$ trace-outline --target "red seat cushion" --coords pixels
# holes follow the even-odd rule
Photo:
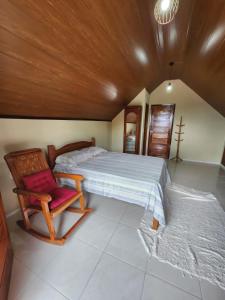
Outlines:
[[[51,195],[53,199],[49,204],[50,209],[53,209],[57,207],[78,194],[78,192],[77,190],[73,190],[68,188],[59,187],[55,189],[51,192]]]
[[[79,193],[75,190],[70,189],[61,187],[58,186],[54,178],[50,169],[46,169],[46,170],[41,171],[31,175],[23,177],[23,182],[26,189],[33,192],[47,193],[51,195],[52,196],[52,200],[49,204],[50,209],[53,209],[57,207],[74,196],[78,194]],[[35,197],[34,196],[30,196],[29,198],[29,202],[33,205],[40,205],[40,201]]]

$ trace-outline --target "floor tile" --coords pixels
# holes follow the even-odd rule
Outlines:
[[[166,281],[189,293],[198,297],[201,297],[201,293],[199,280],[197,278],[193,278],[191,277],[187,274],[182,272],[168,264],[158,261],[156,258],[152,257],[148,263],[147,269],[147,273],[150,274],[154,275],[165,281]]]
[[[17,228],[19,228],[17,224],[15,223],[19,220],[23,218],[22,217],[20,210],[18,209],[14,214],[7,218],[6,219],[7,225],[10,232],[13,231]]]
[[[26,288],[26,285],[29,284],[29,279],[32,275],[32,272],[27,269],[27,267],[26,267],[14,257],[13,262],[11,278],[10,282],[9,299],[9,300],[13,300],[20,295],[21,291]]]
[[[76,237],[85,242],[98,248],[99,249],[103,250],[106,246],[112,235],[115,230],[117,223],[113,222],[107,218],[104,217],[99,215],[93,214],[86,219],[84,223],[81,224],[77,230],[76,235]]]
[[[71,240],[71,243],[66,244],[62,249],[61,253],[58,254],[51,262],[43,273],[39,275],[41,278],[53,286],[58,290],[64,295],[70,299],[74,300],[78,299],[95,267],[101,255],[101,252],[93,247],[86,244],[78,240]]]
[[[110,254],[144,271],[146,270],[146,266],[148,257],[148,255],[145,249],[136,229],[120,224],[114,233],[111,240],[106,249],[105,252]]]
[[[125,212],[120,221],[120,223],[136,228],[138,228],[140,224],[140,222],[144,214],[144,208],[136,205],[133,205],[129,204]]]
[[[225,211],[225,202],[224,191],[223,189],[225,185],[225,170],[220,167],[219,165],[198,163],[184,161],[180,163],[176,163],[173,161],[168,161],[168,166],[169,172],[171,176],[172,181],[178,184],[197,189],[202,191],[214,193],[218,198]]]
[[[197,300],[199,299],[169,284],[164,282],[159,279],[152,276],[146,275],[144,284],[144,288],[142,298],[142,300]]]
[[[111,219],[115,222],[118,222],[121,218],[125,211],[127,207],[128,206],[126,202],[111,198],[107,197],[105,197],[93,194],[89,194],[88,199],[89,203],[89,207],[91,207],[94,209],[94,213],[96,213]]]
[[[24,242],[19,244],[15,247],[14,248],[14,256],[31,270],[37,274],[38,274],[44,270],[49,262],[55,257],[57,253],[61,250],[61,246],[52,245],[45,242],[43,242],[39,240],[34,237],[30,237],[27,241]]]
[[[66,298],[61,294],[53,288],[38,278],[35,274],[30,271],[21,263],[16,259],[14,259],[10,288],[8,300],[47,300],[51,299],[58,300],[66,300]]]
[[[225,290],[221,289],[218,287],[214,285],[207,281],[203,280],[200,281],[200,282],[202,294],[203,300],[225,300]]]
[[[120,300],[140,300],[143,285],[144,277],[144,272],[140,271],[135,268],[112,257],[106,254],[104,254],[94,273],[91,278],[87,287],[85,290],[81,300]]]
[[[31,238],[31,235],[22,230],[18,225],[17,228],[16,228],[12,231],[10,231],[10,238],[12,243],[13,249],[15,249],[21,246],[22,245]]]
[[[9,231],[11,240],[13,247],[14,248],[22,244],[32,236],[30,235],[24,231],[17,225],[17,221],[22,219],[21,213],[19,211],[13,215],[9,218],[7,220],[7,224]]]

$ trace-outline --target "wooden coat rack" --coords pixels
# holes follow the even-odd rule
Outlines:
[[[176,135],[177,133],[177,139],[174,140],[177,141],[177,147],[176,156],[171,159],[175,160],[177,162],[182,161],[182,160],[179,153],[180,151],[180,143],[184,140],[180,137],[185,133],[183,132],[182,131],[182,127],[186,126],[184,125],[186,124],[183,124],[182,116],[181,115],[180,122],[180,123],[176,125],[178,128],[178,132],[175,132]]]

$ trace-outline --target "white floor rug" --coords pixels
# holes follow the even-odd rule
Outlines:
[[[160,260],[168,263],[183,271],[197,277],[205,279],[225,289],[225,213],[216,198],[211,194],[198,191],[178,185],[170,185],[167,189],[168,200],[167,205],[167,226],[159,228],[156,233],[149,228],[149,224],[144,220],[149,220],[149,216],[145,214],[140,225],[139,231],[140,235],[144,242],[146,247],[150,254],[156,257]]]

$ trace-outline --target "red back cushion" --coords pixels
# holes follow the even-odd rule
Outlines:
[[[52,199],[52,200],[49,205],[51,210],[57,207],[66,201],[73,197],[77,195],[79,193],[75,190],[67,189],[66,188],[58,187],[58,186],[54,178],[50,169],[46,169],[46,170],[38,172],[34,174],[27,176],[23,177],[23,182],[26,189],[31,191],[34,192],[47,193],[51,195]],[[28,200],[29,200],[30,204],[37,206],[37,205],[40,206],[40,201],[34,196],[29,196]]]
[[[54,178],[50,169],[46,169],[46,170],[41,171],[31,175],[23,177],[23,182],[26,189],[31,191],[34,192],[47,193],[51,193],[54,189],[58,187],[56,182]]]

